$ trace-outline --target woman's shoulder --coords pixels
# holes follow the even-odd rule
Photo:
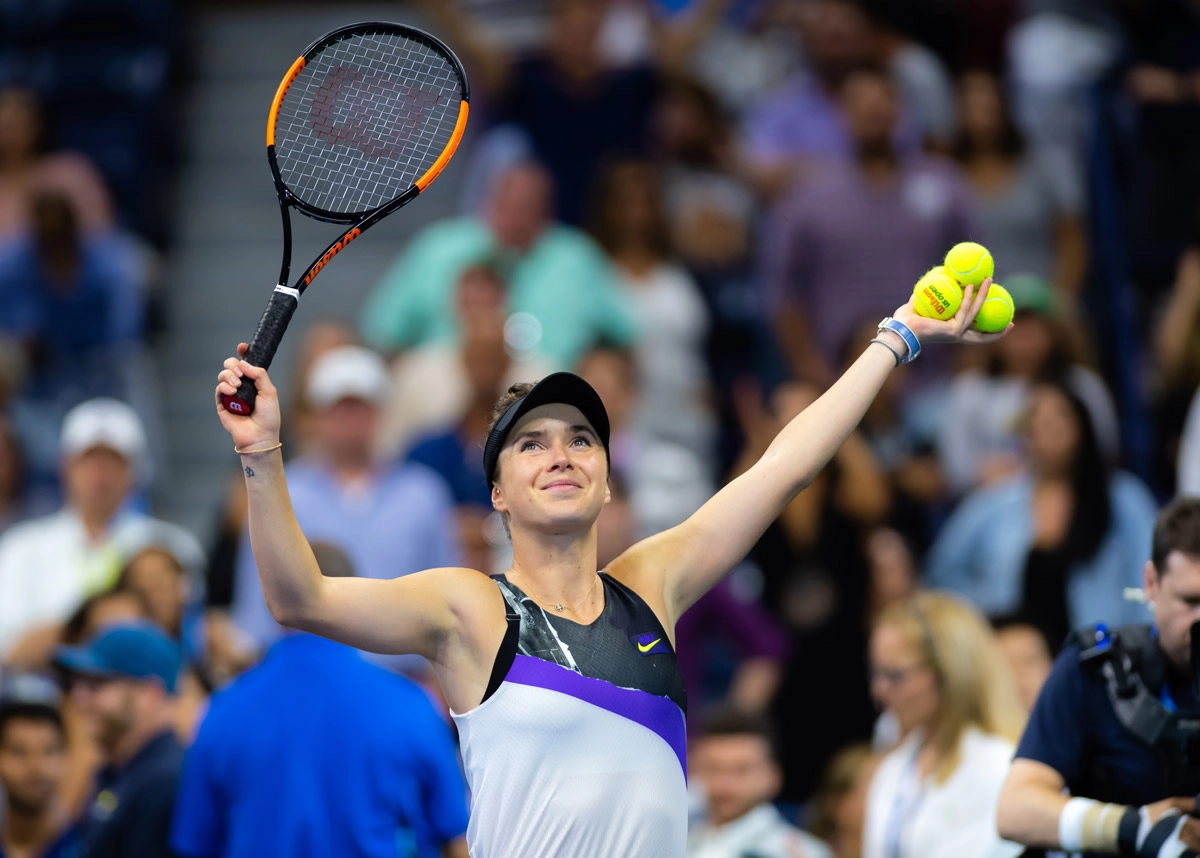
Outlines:
[[[965,729],[962,738],[962,752],[965,765],[972,765],[971,760],[982,764],[997,763],[1007,767],[1015,751],[1014,743],[1005,737],[985,732],[973,726]]]

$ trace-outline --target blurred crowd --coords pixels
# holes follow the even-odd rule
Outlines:
[[[930,801],[929,844],[989,844],[995,798],[1025,714],[1071,629],[1146,619],[1125,590],[1140,587],[1156,512],[1169,497],[1200,493],[1200,10],[1187,0],[423,0],[414,4],[462,57],[473,85],[471,136],[453,167],[465,176],[458,216],[426,225],[405,245],[360,310],[358,326],[319,320],[302,335],[283,421],[289,491],[325,574],[392,577],[435,566],[508,567],[507,533],[491,506],[480,457],[488,413],[508,384],[569,368],[598,389],[612,418],[612,499],[599,520],[602,566],[638,539],[678,524],[761,454],[780,427],[828,388],[927,269],[959,240],[985,243],[1016,306],[1016,328],[992,347],[935,351],[893,374],[856,432],[729,577],[679,622],[677,645],[689,695],[695,855],[883,856],[882,811],[895,791],[905,738],[924,724],[953,722]],[[171,244],[156,212],[170,169],[162,112],[177,55],[174,3],[0,3],[0,604],[1,855],[165,855],[239,855],[304,854],[391,818],[400,855],[464,854],[465,796],[442,703],[419,659],[381,659],[283,630],[266,611],[248,541],[240,473],[233,472],[214,534],[193,534],[155,517],[148,500],[165,451],[143,355],[158,328],[156,266]],[[285,848],[265,830],[264,818],[293,820],[308,842]],[[949,854],[1015,855],[998,843]]]

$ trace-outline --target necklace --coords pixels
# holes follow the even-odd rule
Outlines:
[[[528,587],[523,588],[538,602],[544,605],[552,605],[556,612],[561,613],[565,612],[566,606],[562,603],[552,603],[536,594]],[[593,583],[585,595],[582,603],[586,604],[600,579],[598,573],[594,579]]]

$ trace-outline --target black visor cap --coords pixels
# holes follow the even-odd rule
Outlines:
[[[596,432],[608,458],[609,454],[610,425],[606,409],[599,395],[584,379],[570,372],[558,372],[545,377],[540,381],[523,397],[510,405],[489,433],[485,444],[483,464],[489,487],[493,484],[500,453],[511,430],[523,416],[535,408],[549,404],[566,404],[578,409]]]

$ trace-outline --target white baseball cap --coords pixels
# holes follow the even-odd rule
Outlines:
[[[376,404],[382,401],[388,389],[388,376],[385,362],[378,354],[360,346],[343,346],[329,351],[319,357],[312,366],[309,376],[306,391],[309,401],[314,407],[325,408],[344,398],[355,398]]]
[[[63,455],[77,455],[101,446],[116,451],[132,463],[139,463],[147,454],[147,440],[141,419],[133,408],[118,400],[110,398],[96,398],[79,404],[69,411],[64,419],[60,439],[60,450]]]

